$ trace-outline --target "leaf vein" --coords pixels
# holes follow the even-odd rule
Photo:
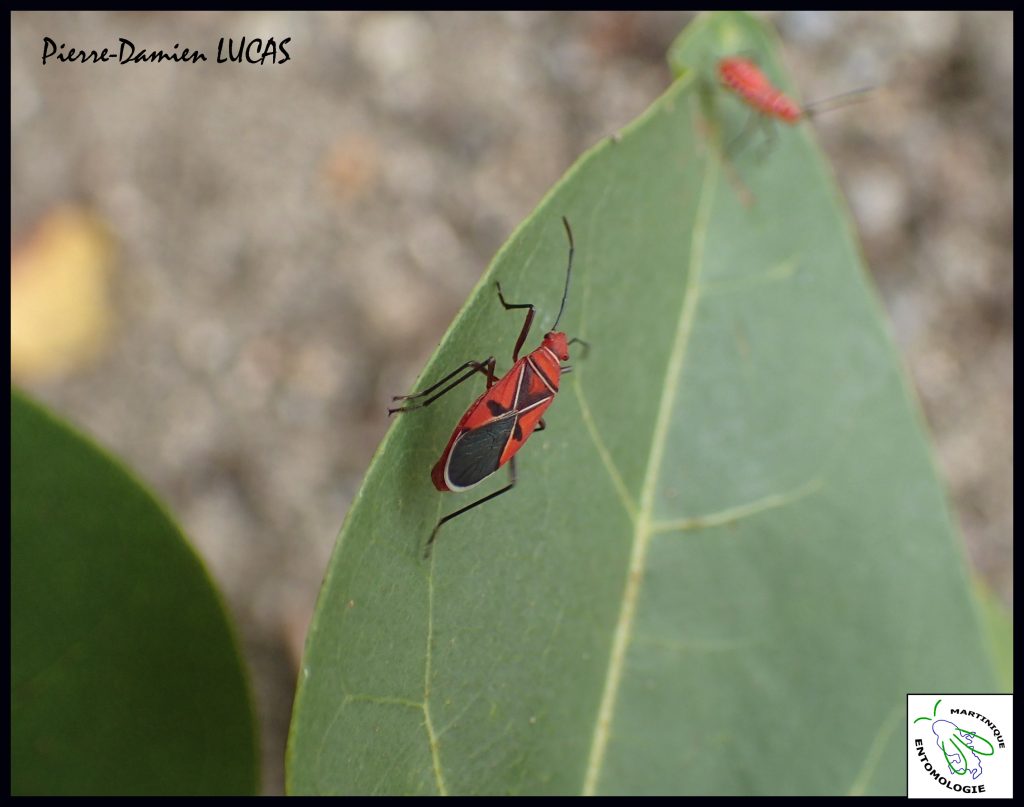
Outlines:
[[[634,523],[634,536],[619,618],[612,644],[604,687],[593,734],[589,758],[583,781],[583,795],[596,794],[610,735],[615,706],[629,644],[652,532],[651,516],[664,453],[665,444],[695,317],[700,291],[699,278],[710,215],[717,163],[714,159],[708,159],[705,164],[692,239],[688,273],[684,286],[677,329],[664,376],[665,380],[654,427],[648,461],[641,490],[638,515]]]
[[[703,284],[701,291],[704,297],[730,294],[745,291],[765,285],[789,281],[795,277],[798,269],[798,260],[792,258],[757,274],[710,283]]]
[[[347,694],[344,698],[345,703],[353,702],[386,705],[397,705],[422,710],[424,706],[423,703],[410,700],[405,698],[386,696],[379,696],[367,694]]]
[[[593,419],[592,413],[581,388],[581,378],[577,377],[576,383],[572,384],[579,403],[583,422],[594,444],[600,458],[612,481],[619,499],[630,518],[635,522],[637,515],[637,508],[627,487],[624,480],[608,450]]]
[[[424,724],[427,732],[432,758],[436,785],[438,789],[439,795],[449,795],[445,781],[441,764],[439,746],[439,739],[434,731],[428,701],[423,707],[425,719]]]
[[[424,680],[424,698],[423,702],[424,726],[427,733],[428,743],[431,753],[432,763],[436,786],[440,795],[448,795],[440,758],[439,737],[434,731],[430,709],[430,689],[432,665],[433,630],[434,571],[435,557],[432,553],[427,577],[428,595],[427,629]],[[442,498],[439,497],[437,515],[440,516]]]
[[[870,746],[861,770],[855,779],[848,795],[854,796],[863,795],[878,766],[884,747],[897,723],[897,719],[900,715],[900,706],[895,706],[890,712],[880,727]]]
[[[654,523],[651,528],[653,534],[681,531],[689,531],[720,526],[754,516],[760,513],[787,506],[802,500],[821,490],[825,484],[825,479],[818,477],[792,490],[782,493],[769,495],[745,504],[727,508],[717,512],[704,515]]]
[[[582,419],[589,435],[615,487],[620,500],[631,519],[635,521],[636,515],[636,505],[626,483],[602,437],[582,388],[583,376],[584,376],[582,363],[576,369],[576,379],[572,386],[579,403]],[[600,196],[593,206],[590,224],[591,232],[600,230],[597,222],[599,214],[605,207],[614,183],[609,179],[604,183]],[[584,275],[580,320],[580,331],[586,332],[586,322],[591,286],[589,275]]]

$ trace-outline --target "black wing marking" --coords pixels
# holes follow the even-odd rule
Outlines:
[[[559,389],[558,385],[551,380],[539,365],[538,365],[529,357],[527,357],[527,363],[531,373],[535,373],[542,379],[542,383],[547,387],[551,394],[557,393]]]
[[[450,485],[463,488],[475,485],[498,469],[502,453],[517,423],[517,417],[507,417],[492,421],[482,426],[463,433],[452,446],[447,465],[447,475]]]
[[[521,412],[540,401],[549,398],[553,395],[552,390],[557,391],[557,387],[553,387],[547,377],[528,358],[523,370],[522,382],[519,388],[515,405],[516,411]],[[540,390],[530,392],[531,383],[536,375],[540,376],[543,381],[543,385]]]

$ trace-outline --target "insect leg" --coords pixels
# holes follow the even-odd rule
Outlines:
[[[427,395],[463,371],[471,367],[475,369],[487,363],[487,359],[483,362],[478,362],[474,360],[469,360],[460,366],[431,386],[419,392],[406,395],[393,396],[392,400],[409,400]]]
[[[574,337],[569,340],[568,345],[571,345],[577,343],[583,346],[584,349],[579,359],[584,359],[589,353],[590,347],[591,347],[590,343],[577,337]]]
[[[483,364],[487,376],[486,383],[486,388],[489,389],[499,380],[495,373],[495,358],[492,356],[487,359]]]
[[[410,400],[428,395],[464,370],[469,370],[465,374],[422,403],[409,405],[397,408],[389,408],[388,412],[389,416],[397,412],[402,412],[425,407],[471,377],[478,372],[486,374],[488,389],[497,380],[494,374],[495,360],[493,356],[481,362],[473,361],[467,362],[428,388],[420,392],[405,396],[394,396],[393,400]]]
[[[763,160],[772,150],[776,143],[777,137],[776,128],[772,121],[765,116],[760,116],[760,124],[765,137],[764,142],[757,156],[758,161]]]
[[[528,311],[523,327],[515,345],[513,356],[513,362],[518,361],[520,351],[528,335],[535,313],[535,308],[533,304],[526,303],[522,304],[511,304],[506,302],[503,296],[499,282],[496,284],[500,301],[506,310],[517,309],[528,309]]]
[[[546,423],[544,418],[539,418],[538,424],[534,430],[535,433],[542,431],[546,429]]]
[[[752,193],[740,177],[734,164],[734,159],[739,150],[733,147],[747,138],[756,124],[755,118],[760,114],[754,111],[742,130],[722,152],[722,164],[726,177],[732,186],[742,204],[746,207],[750,207],[755,201]]]
[[[735,158],[740,152],[747,139],[752,133],[764,115],[754,109],[750,114],[746,122],[740,132],[731,140],[726,148],[726,154],[731,158]]]
[[[508,485],[440,519],[434,528],[427,542],[425,550],[424,558],[428,558],[434,541],[441,526],[447,522],[468,511],[511,490],[516,484],[515,456],[509,459],[510,481]]]

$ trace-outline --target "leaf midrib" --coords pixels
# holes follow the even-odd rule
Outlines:
[[[662,463],[667,434],[676,400],[700,294],[699,278],[701,271],[718,161],[710,154],[706,160],[690,251],[689,269],[683,291],[675,338],[664,375],[664,382],[639,500],[639,508],[635,515],[633,541],[618,622],[612,644],[601,701],[596,721],[582,789],[583,795],[595,795],[602,771],[627,651],[630,643],[637,602],[643,582],[647,553],[654,531],[652,514]]]

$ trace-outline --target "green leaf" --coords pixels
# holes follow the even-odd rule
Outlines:
[[[1006,692],[1013,692],[1013,625],[1012,616],[987,584],[978,577],[974,582],[977,599],[981,607],[983,619],[1002,690]]]
[[[493,285],[499,278],[507,298],[539,306],[531,348],[557,311],[567,251],[559,216],[571,220],[578,252],[564,326],[593,345],[546,414],[547,427],[520,451],[517,488],[443,526],[429,561],[422,548],[437,518],[506,483],[503,471],[470,494],[439,494],[428,476],[458,418],[483,385],[476,379],[424,410],[398,415],[348,516],[326,576],[307,644],[289,741],[288,784],[294,793],[905,793],[902,719],[907,691],[992,691],[997,685],[965,574],[964,562],[922,428],[856,247],[845,210],[806,125],[782,128],[770,153],[751,146],[726,163],[722,147],[748,119],[742,104],[713,84],[717,56],[751,48],[775,77],[781,77],[770,38],[750,16],[702,16],[672,51],[676,66],[693,65],[637,122],[584,155],[503,247],[422,374],[421,388],[470,358],[499,357],[505,370],[522,318],[500,308]]]
[[[202,564],[160,504],[108,455],[18,392],[11,392],[12,444],[11,793],[19,794],[188,794],[255,793],[258,779],[255,725],[242,664],[224,607]]]

